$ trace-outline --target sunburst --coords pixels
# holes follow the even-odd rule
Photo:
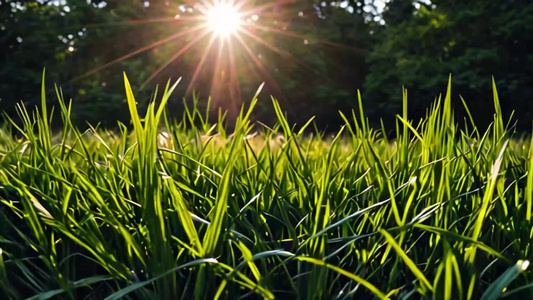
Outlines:
[[[215,2],[212,7],[207,10],[206,17],[207,25],[210,31],[215,35],[220,38],[226,38],[237,32],[241,25],[241,17],[240,13],[237,8],[229,3],[225,2]]]
[[[251,0],[242,0],[238,2],[231,0],[217,0],[211,1],[203,0],[199,2],[189,0],[187,6],[180,6],[181,13],[169,18],[164,18],[141,20],[130,20],[119,24],[142,24],[158,22],[175,22],[191,26],[165,38],[131,52],[92,70],[74,79],[75,80],[86,77],[138,54],[176,40],[185,40],[172,56],[152,73],[141,86],[141,89],[145,87],[164,70],[189,51],[200,51],[201,55],[187,87],[187,95],[195,88],[195,84],[200,76],[202,69],[211,67],[214,71],[211,81],[210,95],[216,104],[230,111],[230,115],[234,115],[242,102],[241,95],[241,90],[236,67],[238,58],[248,57],[264,82],[279,96],[283,94],[277,82],[248,44],[252,42],[261,45],[285,59],[289,60],[319,75],[320,73],[305,63],[295,58],[288,52],[273,45],[259,36],[257,31],[271,34],[285,36],[304,41],[310,40],[306,36],[287,31],[285,26],[280,28],[258,22],[263,16],[267,19],[280,18],[287,14],[285,7],[296,2],[293,0],[280,0],[256,6]],[[340,44],[323,41],[316,41],[317,43],[337,47],[346,47]],[[216,51],[215,61],[209,61],[208,56],[212,51]],[[219,99],[229,97],[229,103],[220,103]],[[206,45],[199,42],[208,38]],[[221,95],[226,92],[230,95]]]

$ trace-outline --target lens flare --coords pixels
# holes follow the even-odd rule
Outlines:
[[[150,50],[156,50],[164,44],[174,43],[178,46],[173,54],[148,77],[140,87],[141,90],[166,69],[171,67],[186,54],[192,54],[197,64],[195,68],[188,70],[194,72],[185,92],[187,97],[196,87],[197,81],[202,81],[208,73],[211,77],[210,97],[212,95],[214,105],[228,109],[230,118],[235,117],[239,114],[238,108],[242,102],[240,75],[245,71],[257,71],[248,81],[265,82],[279,100],[286,103],[286,108],[290,114],[296,115],[286,100],[279,85],[259,53],[255,52],[257,45],[278,55],[284,60],[313,72],[329,82],[331,79],[289,52],[277,46],[267,37],[282,36],[300,40],[299,44],[309,47],[313,44],[363,53],[367,50],[347,46],[324,40],[314,40],[310,44],[310,37],[292,31],[287,28],[294,18],[301,18],[299,7],[291,8],[287,6],[297,4],[297,0],[271,0],[257,6],[256,0],[184,0],[185,4],[179,5],[177,10],[170,10],[171,16],[158,18],[134,20],[105,24],[88,24],[87,27],[132,25],[143,25],[159,23],[172,24],[173,34],[132,51],[74,78],[70,82],[84,78],[124,61],[131,57]],[[214,67],[212,74],[204,70]],[[174,26],[182,26],[174,33]]]
[[[228,3],[217,3],[209,9],[206,16],[207,20],[208,27],[215,35],[219,37],[224,38],[228,37],[235,33],[239,29],[241,22],[241,17],[239,13],[236,8]]]

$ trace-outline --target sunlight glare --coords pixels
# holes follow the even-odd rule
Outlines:
[[[237,31],[240,25],[241,21],[241,17],[239,13],[236,8],[231,5],[227,3],[216,3],[207,13],[207,20],[209,29],[218,37],[227,37],[231,35]]]

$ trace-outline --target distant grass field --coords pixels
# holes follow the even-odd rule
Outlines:
[[[421,299],[462,299],[533,298],[533,275],[527,268],[532,255],[533,164],[530,139],[515,137],[502,117],[496,92],[494,122],[486,132],[480,132],[470,119],[456,120],[451,108],[450,89],[444,99],[438,99],[421,122],[408,121],[406,93],[403,115],[398,116],[393,141],[368,125],[360,98],[358,111],[342,116],[347,124],[333,137],[325,138],[309,123],[296,130],[288,123],[277,101],[272,101],[279,122],[272,128],[250,122],[250,116],[257,99],[241,112],[230,135],[221,124],[221,119],[212,121],[196,108],[186,110],[181,121],[169,121],[163,108],[175,86],[168,86],[141,117],[126,76],[125,84],[133,131],[122,125],[116,132],[97,129],[81,132],[70,123],[70,105],[61,100],[54,114],[64,122],[61,132],[50,134],[50,111],[43,96],[41,110],[30,115],[23,106],[19,107],[22,127],[6,125],[0,135],[0,299],[180,299]],[[11,138],[15,132],[23,139]]]

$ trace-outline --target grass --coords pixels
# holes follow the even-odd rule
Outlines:
[[[126,95],[133,128],[121,124],[115,132],[95,128],[82,132],[70,122],[70,107],[57,89],[62,129],[53,135],[50,128],[52,114],[43,95],[40,109],[31,114],[19,105],[20,120],[0,130],[0,296],[4,299],[180,299],[293,299],[420,299],[487,299],[533,297],[533,274],[526,269],[531,259],[533,178],[532,141],[515,136],[502,116],[495,87],[495,118],[490,128],[482,133],[468,117],[460,127],[451,108],[450,86],[444,99],[438,98],[421,121],[413,122],[407,114],[407,95],[404,91],[404,112],[397,119],[393,140],[370,127],[359,98],[359,110],[342,116],[346,123],[332,138],[314,130],[311,121],[297,130],[289,124],[278,102],[271,101],[279,122],[273,128],[253,123],[250,119],[257,97],[239,114],[232,133],[225,131],[223,113],[213,122],[195,106],[185,111],[182,119],[171,121],[164,109],[174,87],[169,84],[141,118],[128,81],[125,76]]]

